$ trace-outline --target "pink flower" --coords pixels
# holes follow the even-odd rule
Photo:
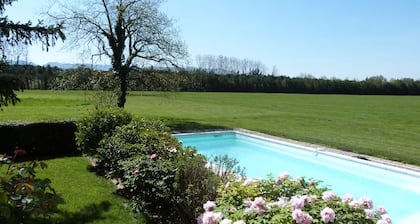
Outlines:
[[[381,220],[383,220],[385,224],[391,224],[392,222],[392,221],[389,215],[388,214],[385,214],[381,215]]]
[[[349,203],[349,207],[352,209],[356,209],[360,207],[361,205],[359,201],[355,200],[354,200],[350,202]]]
[[[252,203],[251,208],[251,209],[257,212],[257,214],[262,215],[266,209],[265,202],[265,200],[261,197],[257,197],[257,199],[256,197]]]
[[[132,172],[134,175],[137,175],[141,172],[139,170],[135,170]]]
[[[365,196],[361,197],[359,200],[360,204],[364,206],[369,209],[372,209],[373,207],[373,203],[371,199]]]
[[[242,220],[238,220],[240,221],[236,221],[232,224],[247,224]]]
[[[296,185],[297,184],[301,184],[302,180],[303,180],[302,177],[297,177],[295,180]]]
[[[293,196],[290,201],[291,203],[291,204],[295,210],[298,210],[303,208],[305,204],[305,199],[303,197]]]
[[[321,219],[322,217],[323,222],[327,223],[330,222],[334,222],[335,217],[335,213],[331,208],[327,207],[323,209],[320,214],[321,214]]]
[[[279,207],[283,207],[283,206],[287,205],[287,200],[283,198],[279,198],[277,202],[273,203],[275,204],[275,206]]]
[[[232,224],[232,221],[228,219],[224,219],[219,223],[222,224]]]
[[[295,209],[292,213],[292,217],[297,223],[302,224],[311,224],[312,222],[312,217],[308,214],[303,212],[299,209]]]
[[[244,202],[248,207],[251,207],[252,205],[252,201],[248,199],[245,199]]]
[[[211,201],[207,201],[203,206],[203,207],[206,212],[213,211],[216,207],[216,206],[215,202]]]
[[[377,212],[381,215],[383,215],[387,213],[387,211],[383,206],[379,205],[377,208]]]
[[[330,191],[325,191],[324,193],[323,191],[322,198],[323,200],[327,202],[332,200],[336,198],[336,194]]]
[[[344,195],[342,199],[342,202],[345,203],[349,203],[354,200],[354,199],[353,195],[347,193],[347,194]]]
[[[278,185],[282,185],[283,181],[284,180],[280,178],[276,180],[276,184]]]
[[[305,198],[305,202],[310,203],[312,203],[316,201],[317,197],[316,195],[312,195],[310,196],[309,196]]]
[[[199,224],[203,224],[203,216],[205,215],[201,214],[198,218],[197,216],[197,223]]]
[[[215,212],[206,212],[196,220],[200,224],[218,224],[219,222],[223,217],[222,213],[218,212],[214,213]]]
[[[283,179],[282,180],[289,178],[289,176],[290,176],[288,172],[282,172],[279,177],[279,179]]]
[[[155,153],[150,156],[150,157],[153,161],[157,156],[157,154]]]
[[[374,212],[370,209],[364,209],[365,214],[365,218],[368,219],[373,219],[374,215]]]
[[[258,197],[254,199],[253,205],[256,207],[260,207],[260,208],[265,206],[265,201],[262,197]]]

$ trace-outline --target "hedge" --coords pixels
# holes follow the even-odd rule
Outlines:
[[[18,123],[12,123],[0,124],[0,154],[6,153],[9,155],[13,155],[16,148],[24,149],[31,156],[45,156],[52,157],[77,154],[80,153],[76,148],[75,139],[75,131],[78,129],[73,121],[60,121],[58,122],[53,122],[31,123],[26,124]]]

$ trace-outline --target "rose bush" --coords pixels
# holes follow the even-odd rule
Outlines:
[[[114,130],[112,135],[103,139],[96,153],[98,159],[97,166],[108,177],[120,180],[122,185],[119,193],[131,200],[130,205],[135,212],[148,213],[157,223],[194,223],[202,203],[206,201],[215,199],[217,188],[221,179],[205,166],[207,162],[204,156],[197,154],[196,150],[188,147],[183,148],[181,143],[168,132],[168,128],[160,122],[142,118],[132,120],[129,124],[118,127]]]
[[[364,223],[368,224],[383,223],[391,224],[391,220],[387,213],[385,208],[378,205],[375,212],[372,200],[364,196],[359,199],[347,194],[341,198],[326,188],[318,186],[320,182],[300,177],[295,179],[290,178],[288,174],[283,173],[277,179],[270,176],[266,179],[261,180],[251,179],[247,179],[243,180],[232,177],[229,183],[218,189],[219,193],[215,202],[206,202],[203,207],[205,211],[197,219],[198,223],[203,224],[234,223],[245,223],[250,224],[265,223],[269,224],[286,223],[308,224],[313,223]]]

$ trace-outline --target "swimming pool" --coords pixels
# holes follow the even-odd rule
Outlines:
[[[193,146],[197,148],[198,152],[207,156],[226,154],[239,160],[241,166],[246,167],[246,176],[251,177],[264,177],[270,173],[276,176],[285,170],[295,177],[304,176],[320,180],[341,196],[349,192],[356,197],[367,196],[374,200],[375,206],[384,205],[393,219],[394,223],[413,223],[412,220],[417,220],[420,224],[420,174],[412,171],[396,168],[332,153],[258,136],[237,131],[224,131],[222,132],[212,132],[174,135],[186,146]]]

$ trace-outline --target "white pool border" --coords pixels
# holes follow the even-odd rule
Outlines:
[[[382,159],[376,157],[360,154],[350,152],[341,150],[318,145],[304,142],[297,141],[280,137],[270,135],[244,129],[233,129],[229,130],[201,131],[178,133],[173,135],[189,135],[194,134],[198,135],[203,134],[219,134],[223,133],[230,132],[255,138],[264,140],[275,143],[291,146],[321,154],[327,155],[341,159],[348,160],[353,162],[367,165],[408,175],[412,176],[416,178],[420,178],[420,167],[416,166],[388,160]],[[368,160],[361,159],[356,157],[362,157]]]

